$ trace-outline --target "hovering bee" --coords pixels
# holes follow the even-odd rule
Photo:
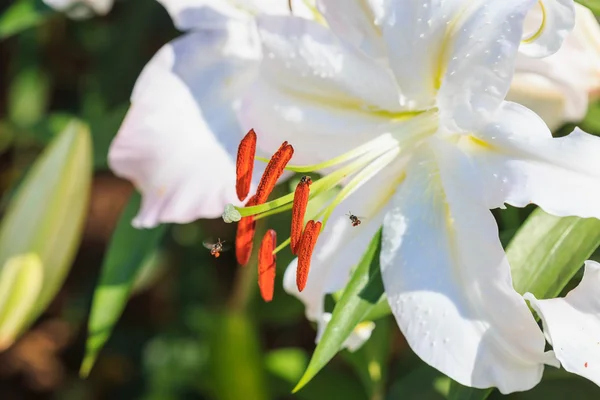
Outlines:
[[[228,250],[230,246],[224,244],[225,242],[226,241],[221,241],[219,237],[216,243],[207,240],[203,242],[203,246],[208,249],[210,250],[210,254],[216,258],[218,258],[219,257],[221,252]]]
[[[346,214],[349,218],[351,222],[353,227],[355,227],[361,224],[361,219],[365,219],[365,217],[359,217],[349,212],[350,213]]]

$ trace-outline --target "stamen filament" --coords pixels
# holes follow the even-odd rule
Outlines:
[[[288,239],[287,239],[278,246],[273,250],[273,254],[277,254],[278,252],[282,250],[290,244],[291,240],[291,239],[289,236]]]
[[[400,149],[396,148],[388,151],[355,175],[352,179],[336,196],[329,205],[323,219],[323,226],[325,226],[333,211],[337,206],[357,190],[364,183],[378,173],[397,157]]]
[[[343,178],[368,164],[382,154],[390,150],[386,149],[378,152],[371,152],[366,154],[345,166],[325,177],[320,179],[313,183],[309,199],[311,199],[320,194],[336,186]],[[255,206],[245,207],[236,207],[242,217],[250,215],[260,214],[283,206],[293,201],[294,193],[291,193],[266,203]]]
[[[301,173],[310,172],[327,168],[340,164],[362,155],[376,148],[390,144],[393,140],[390,135],[381,135],[370,141],[362,145],[355,148],[350,151],[321,163],[303,166],[287,165],[284,169],[291,171]],[[265,162],[269,162],[269,159],[262,157],[256,157],[256,160]]]

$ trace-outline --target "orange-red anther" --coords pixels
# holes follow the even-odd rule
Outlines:
[[[236,190],[239,201],[242,201],[246,198],[250,190],[256,150],[257,135],[252,128],[245,136],[239,144],[236,163]]]
[[[276,257],[273,253],[276,246],[276,233],[273,229],[269,229],[263,237],[259,251],[258,266],[258,283],[261,295],[265,302],[270,302],[273,297],[276,272]]]
[[[290,245],[293,254],[297,254],[297,248],[302,236],[302,229],[304,225],[304,218],[308,202],[310,191],[310,186],[312,182],[311,178],[307,176],[303,176],[295,189],[292,212],[291,227],[291,232],[290,237],[291,241]]]
[[[298,262],[296,280],[298,290],[302,292],[306,285],[310,268],[310,264],[312,255],[322,224],[320,221],[315,222],[311,219],[307,224],[298,247]]]
[[[238,223],[235,244],[237,261],[240,265],[245,266],[249,260],[252,252],[254,235],[255,233],[256,223],[253,216],[242,217]],[[246,204],[246,206],[251,206],[255,205],[255,196],[252,196]]]
[[[256,206],[266,202],[277,182],[283,173],[285,167],[292,157],[294,152],[294,148],[285,141],[280,147],[270,160],[262,176],[257,188],[256,195]]]

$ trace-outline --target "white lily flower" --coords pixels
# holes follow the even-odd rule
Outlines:
[[[597,98],[600,87],[600,27],[592,11],[579,4],[575,4],[576,16],[576,23],[573,31],[567,36],[563,45],[554,55],[540,59],[534,59],[521,54],[517,57],[515,74],[507,99],[522,104],[534,111],[543,118],[552,131],[565,123],[581,121],[587,113],[589,99]],[[525,22],[526,29],[532,30],[539,26],[540,8],[535,8]]]
[[[581,375],[600,385],[600,297],[597,292],[600,287],[600,263],[593,261],[586,261],[584,275],[578,287],[569,292],[565,298],[538,300],[530,293],[524,295],[541,318],[548,342],[553,346],[556,356],[567,371]]]
[[[109,165],[116,175],[131,180],[143,196],[141,208],[133,222],[134,226],[142,228],[153,227],[162,222],[186,223],[201,218],[215,218],[221,215],[224,205],[235,201],[235,160],[238,143],[244,133],[238,123],[235,114],[239,98],[256,73],[262,53],[253,16],[263,12],[277,14],[290,14],[288,1],[262,0],[161,0],[178,28],[188,32],[161,48],[143,70],[135,85],[131,98],[131,107],[109,151]],[[294,15],[312,16],[312,10],[304,0],[293,0]]]
[[[219,216],[226,203],[238,204],[233,187],[236,144],[245,132],[234,117],[239,100],[255,77],[262,54],[254,20],[257,14],[290,14],[288,0],[160,0],[172,17],[177,28],[187,33],[164,46],[145,67],[137,81],[131,97],[132,105],[109,152],[109,165],[115,174],[131,181],[143,195],[142,207],[133,222],[137,228],[153,227],[163,222],[187,223],[199,218],[214,218]],[[313,0],[291,0],[294,15],[331,25],[344,39],[352,42],[373,57],[386,56],[378,31],[369,20],[383,9],[379,1],[372,1],[373,15],[361,13],[361,4],[349,1],[346,6],[353,8],[351,13],[337,14],[326,10],[345,3],[323,2],[319,4],[322,13],[315,8]],[[560,29],[545,29],[535,42],[522,44],[521,53],[539,56],[555,49],[547,46],[555,42],[553,36],[565,36],[569,24],[562,24]],[[259,142],[259,149],[270,154],[278,144]],[[551,11],[566,0],[546,0],[547,8]],[[354,17],[367,19],[360,24],[353,22]],[[525,96],[519,99],[527,104],[529,97]]]
[[[113,0],[43,0],[47,5],[59,11],[64,12],[71,18],[76,19],[84,19],[89,18],[95,15],[106,15],[111,9],[113,4]]]
[[[490,209],[510,204],[519,207],[534,203],[557,216],[600,217],[600,140],[579,130],[564,138],[553,138],[546,124],[526,107],[504,100],[510,85],[519,45],[526,54],[539,55],[556,50],[573,23],[572,1],[543,1],[547,17],[538,32],[522,44],[524,15],[539,2],[533,0],[357,1],[321,0],[322,12],[332,29],[301,18],[264,16],[258,20],[265,55],[259,79],[243,102],[239,114],[244,126],[253,127],[263,142],[272,148],[287,139],[295,146],[294,161],[313,165],[287,167],[298,172],[320,171],[326,175],[311,185],[312,194],[319,194],[343,181],[346,185],[321,214],[325,227],[316,245],[305,293],[308,313],[316,320],[323,313],[322,296],[342,288],[376,230],[383,225],[382,247],[380,259],[383,281],[391,309],[410,346],[423,360],[461,384],[478,388],[497,387],[503,394],[530,389],[540,381],[545,364],[559,365],[553,353],[544,351],[545,340],[523,298],[513,290],[509,266]],[[241,217],[274,210],[290,201],[290,195],[265,204],[239,209]],[[367,218],[355,228],[345,214],[349,211]],[[288,267],[295,272],[297,260]]]

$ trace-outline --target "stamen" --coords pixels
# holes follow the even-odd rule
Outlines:
[[[298,247],[298,261],[296,281],[298,290],[302,292],[306,285],[310,268],[311,257],[319,234],[321,229],[322,223],[319,221],[310,220],[307,224]]]
[[[290,237],[291,241],[291,250],[294,255],[297,254],[297,248],[302,236],[302,230],[304,223],[304,218],[308,202],[310,191],[310,186],[312,182],[311,178],[307,176],[303,176],[297,186],[295,190],[292,210],[291,229]]]
[[[352,194],[366,182],[386,167],[399,155],[399,149],[394,148],[382,155],[355,175],[352,179],[336,196],[327,208],[327,211],[323,220],[323,224],[325,225],[329,219],[333,211],[338,205]]]
[[[256,228],[256,222],[253,216],[242,217],[238,223],[235,243],[237,260],[240,265],[245,266],[249,260],[252,252],[254,235]],[[247,205],[251,206],[255,204],[256,196],[252,196],[246,204]]]
[[[278,179],[280,178],[283,173],[285,167],[292,157],[295,149],[285,141],[273,156],[267,166],[259,183],[256,193],[256,204],[259,205],[265,203],[276,184]]]
[[[276,233],[273,229],[269,229],[263,237],[259,251],[258,266],[258,283],[261,295],[265,302],[269,302],[273,299],[275,277],[276,273],[276,257],[273,251],[276,245]]]
[[[355,148],[350,151],[326,161],[317,164],[300,166],[288,165],[284,169],[300,173],[305,173],[324,169],[343,163],[360,156],[375,149],[384,148],[388,148],[397,144],[396,140],[389,134],[383,134],[364,144]],[[269,159],[262,157],[256,157],[256,160],[265,162],[269,162]]]
[[[373,152],[368,153],[313,183],[309,199],[313,198],[331,189],[341,182],[346,176],[359,170],[370,163],[381,155],[387,152],[388,148],[385,151]],[[284,208],[287,204],[292,203],[295,194],[291,193],[276,199],[260,205],[238,208],[236,207],[242,216],[261,214],[281,207],[281,212],[292,207]],[[257,215],[258,220],[262,215]]]
[[[245,136],[240,143],[238,150],[236,164],[236,191],[239,200],[242,201],[246,198],[250,190],[256,149],[257,136],[252,128]]]

